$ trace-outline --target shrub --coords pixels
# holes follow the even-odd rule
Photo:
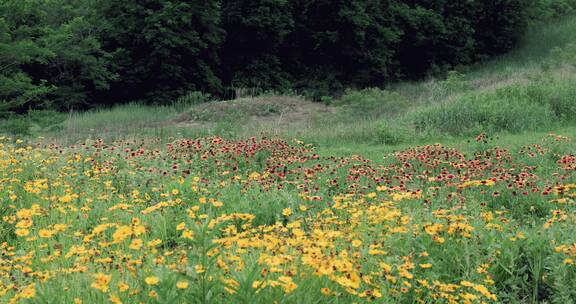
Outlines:
[[[555,123],[555,114],[551,105],[547,103],[540,103],[526,98],[524,89],[512,86],[495,92],[479,93],[468,93],[450,102],[434,105],[412,114],[410,119],[418,131],[422,132],[439,131],[443,133],[456,135],[471,134],[486,131],[492,132],[500,131],[518,132],[546,128]]]
[[[569,15],[576,12],[576,0],[534,0],[528,11],[528,16],[530,21],[535,22],[549,20],[551,19]]]
[[[497,98],[505,98],[512,96],[517,99],[532,103],[536,103],[550,108],[556,118],[560,121],[568,122],[576,120],[576,103],[573,101],[576,100],[576,81],[569,79],[564,81],[555,81],[545,80],[537,81],[528,85],[516,86],[510,86],[497,91]]]
[[[465,75],[457,71],[453,70],[448,72],[446,79],[440,82],[440,86],[447,92],[463,92],[468,91],[472,89],[472,84],[466,79]]]
[[[379,89],[377,88],[369,88],[362,90],[347,90],[343,96],[338,100],[334,102],[334,105],[342,107],[345,113],[355,116],[361,116],[364,118],[375,118],[383,116],[394,116],[404,111],[409,107],[409,100],[397,93]]]
[[[387,121],[383,121],[378,124],[377,129],[377,142],[381,144],[390,145],[396,145],[404,142],[407,136],[405,129],[390,125]]]
[[[48,110],[33,110],[28,112],[28,118],[33,129],[43,130],[55,128],[59,126],[64,122],[66,118],[66,114],[60,112]]]
[[[553,68],[559,68],[563,66],[563,65],[567,65],[576,66],[576,43],[571,43],[563,47],[555,47],[551,50],[549,55],[547,59],[543,63],[543,67],[545,70],[549,70]]]
[[[321,102],[328,106],[332,104],[333,100],[333,98],[329,96],[323,96],[320,98],[320,102]]]
[[[211,101],[212,95],[198,91],[191,91],[175,99],[172,105],[177,109],[181,111],[191,106]]]
[[[30,121],[27,117],[20,116],[18,117],[10,118],[0,121],[0,133],[6,133],[14,135],[29,135],[31,126]]]

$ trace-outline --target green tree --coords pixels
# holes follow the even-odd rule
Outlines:
[[[59,109],[68,109],[72,107],[86,107],[95,103],[99,92],[108,91],[111,82],[117,79],[117,75],[112,72],[113,65],[111,55],[102,49],[102,32],[105,24],[101,21],[97,11],[91,0],[52,0],[45,2],[42,8],[45,13],[43,21],[45,25],[43,36],[38,39],[39,45],[54,54],[41,66],[33,67],[37,76],[48,80],[56,89],[51,95],[51,102]]]
[[[29,14],[30,10],[29,2],[5,1],[0,4],[0,116],[5,116],[11,113],[21,111],[26,108],[38,104],[42,102],[42,97],[51,91],[51,88],[43,82],[34,82],[30,75],[25,72],[21,69],[22,65],[33,63],[43,63],[54,54],[38,46],[34,38],[35,28],[25,23],[24,20],[33,20],[36,15],[33,13]]]
[[[294,23],[290,1],[286,0],[235,0],[233,1],[224,1],[223,10],[223,27],[227,34],[226,39],[223,45],[221,55],[223,61],[224,81],[234,86],[256,87],[266,89],[290,86],[290,76],[286,71],[286,65],[289,58],[284,49],[287,36],[294,31]]]
[[[319,85],[322,89],[329,91],[333,88],[343,85],[371,86],[380,85],[392,74],[393,57],[401,30],[395,26],[389,1],[383,0],[351,1],[329,0],[300,0],[293,1],[296,24],[296,31],[291,38],[292,47],[291,52],[298,61],[290,65],[294,74],[302,81],[303,85],[310,84],[316,84],[323,79],[330,79],[330,85],[326,86]]]
[[[116,64],[116,70],[121,80],[111,87],[110,95],[114,101],[143,100],[150,102],[165,103],[180,95],[192,90],[203,90],[211,92],[221,91],[221,83],[217,73],[219,62],[218,49],[224,37],[224,31],[220,28],[221,2],[216,0],[187,1],[167,0],[122,1],[110,0],[102,2],[101,12],[107,23],[107,29],[104,43],[105,49],[113,54],[113,60]]]
[[[75,106],[89,105],[94,91],[108,89],[108,82],[116,78],[109,68],[110,64],[108,55],[101,50],[99,31],[88,19],[93,17],[94,9],[89,1],[52,0],[38,1],[25,1],[7,0],[0,3],[0,75],[2,79],[0,86],[0,96],[3,111],[13,111],[22,112],[30,108],[49,107],[63,110]]]

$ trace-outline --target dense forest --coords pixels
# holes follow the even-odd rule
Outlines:
[[[139,1],[93,0],[0,0],[0,115],[25,112],[31,109],[50,109],[63,111],[134,101],[164,104],[190,92],[199,91],[226,98],[234,88],[256,88],[262,90],[295,91],[316,97],[332,94],[348,87],[358,88],[383,86],[394,81],[441,75],[459,65],[467,65],[505,52],[514,47],[526,27],[539,20],[554,18],[573,11],[576,6],[575,0],[318,0],[143,0]]]

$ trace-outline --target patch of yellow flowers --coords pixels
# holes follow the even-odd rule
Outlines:
[[[191,178],[150,176],[141,168],[146,161],[153,163],[166,156],[162,151],[154,152],[156,156],[141,162],[116,156],[101,157],[99,149],[80,149],[19,147],[21,143],[0,145],[0,192],[3,198],[2,229],[13,234],[4,236],[0,248],[0,298],[2,302],[15,303],[35,298],[40,290],[56,288],[48,292],[62,292],[61,298],[76,303],[87,303],[94,299],[101,302],[120,303],[163,301],[163,288],[174,288],[173,293],[184,295],[176,301],[185,303],[189,292],[200,284],[201,279],[222,284],[220,300],[231,302],[244,284],[241,279],[254,271],[248,286],[257,296],[276,289],[288,295],[313,286],[322,297],[376,303],[385,297],[399,301],[461,303],[482,303],[497,302],[490,262],[498,253],[488,254],[482,263],[470,266],[470,279],[465,280],[436,275],[444,253],[454,246],[467,246],[495,233],[510,233],[517,241],[525,236],[513,230],[503,212],[485,212],[472,216],[457,208],[428,210],[419,213],[407,212],[403,207],[424,198],[423,191],[393,191],[382,185],[367,194],[337,194],[326,204],[315,204],[309,200],[301,200],[298,205],[279,209],[275,222],[256,223],[256,214],[229,211],[228,203],[217,196],[223,185],[232,187],[238,178],[206,184],[198,177]],[[575,264],[576,244],[555,246],[555,252],[566,255],[565,264]],[[462,182],[458,188],[494,186],[492,179]],[[553,213],[546,227],[569,218],[564,211]],[[268,173],[249,172],[248,182],[269,178]],[[196,241],[207,237],[209,231],[212,237],[200,245]],[[201,252],[200,258],[194,257],[193,252]],[[207,246],[205,252],[198,246]]]

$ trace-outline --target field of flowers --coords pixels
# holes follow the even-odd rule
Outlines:
[[[483,134],[470,141],[468,153],[437,144],[410,148],[371,161],[360,156],[340,157],[318,154],[312,145],[262,137],[233,142],[217,137],[163,142],[153,139],[107,142],[96,140],[68,147],[0,137],[0,303],[447,303],[547,302],[552,303],[573,303],[576,299],[576,158],[570,138],[551,134],[538,142],[515,148],[499,147]]]

